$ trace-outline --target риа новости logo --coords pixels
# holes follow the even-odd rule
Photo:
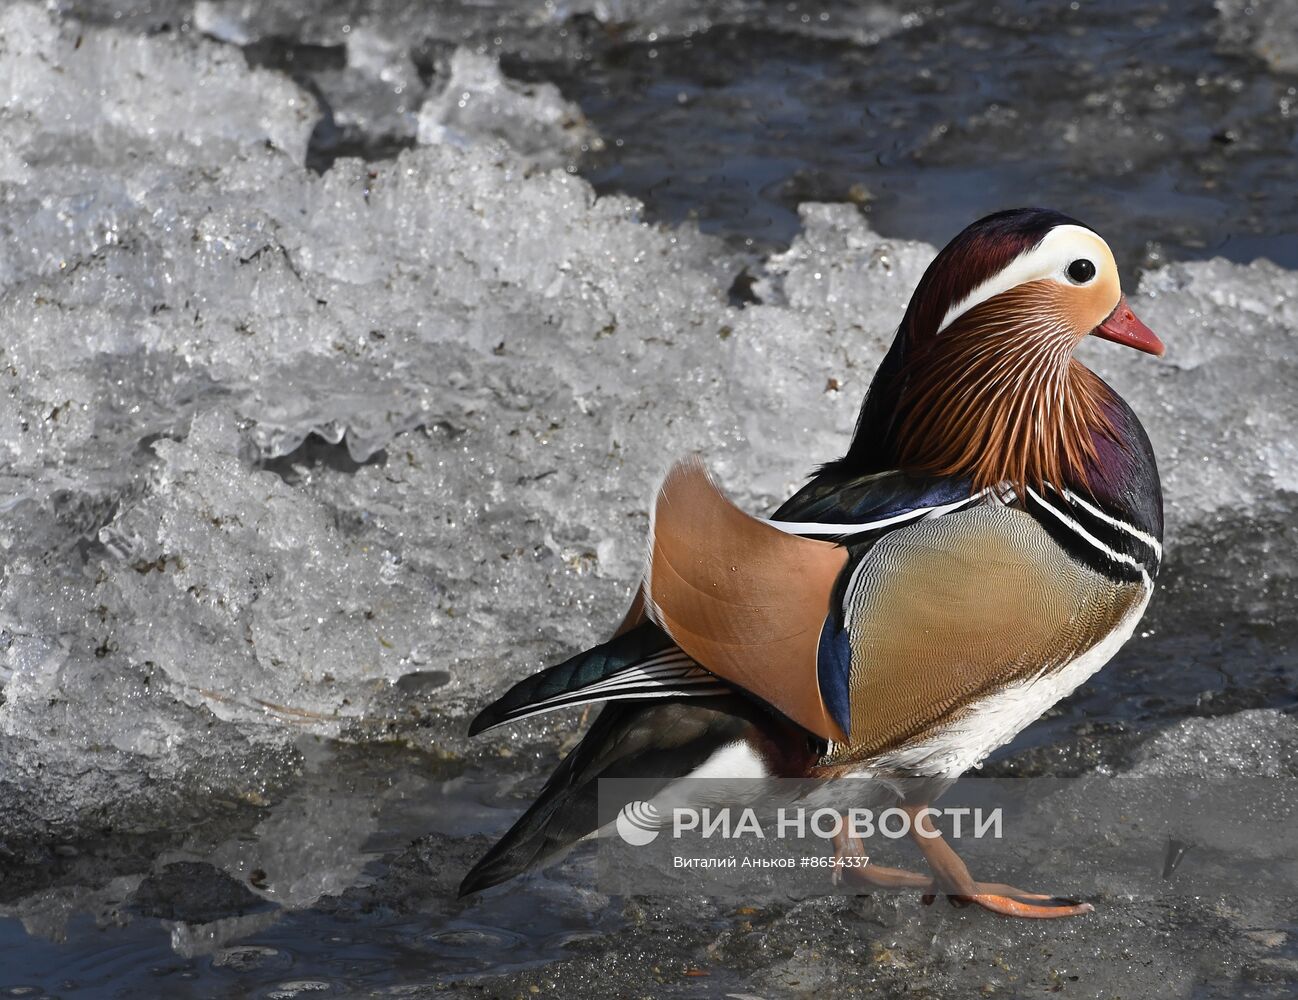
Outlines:
[[[658,837],[661,818],[658,809],[647,801],[634,801],[625,805],[620,811],[616,820],[616,830],[624,841],[633,846],[645,846],[651,843]]]

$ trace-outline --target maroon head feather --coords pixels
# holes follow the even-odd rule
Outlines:
[[[936,334],[942,319],[950,308],[967,297],[976,287],[1000,272],[1015,259],[1038,244],[1054,228],[1060,225],[1083,225],[1060,212],[1042,209],[1016,209],[993,214],[974,222],[950,241],[929,265],[913,293],[900,330],[911,343],[921,343]]]

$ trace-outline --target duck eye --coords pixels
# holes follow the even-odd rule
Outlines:
[[[1084,284],[1092,279],[1096,273],[1096,268],[1093,262],[1088,259],[1081,258],[1071,262],[1067,269],[1067,274],[1070,280],[1077,284]]]

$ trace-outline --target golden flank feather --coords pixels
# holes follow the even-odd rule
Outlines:
[[[990,695],[1010,685],[1038,680],[1049,686],[1054,675],[1113,631],[1146,597],[1143,585],[1117,583],[1071,559],[1026,512],[991,504],[908,526],[883,538],[861,562],[848,595],[851,656],[851,740],[835,747],[825,762],[830,765],[860,761],[924,739]]]

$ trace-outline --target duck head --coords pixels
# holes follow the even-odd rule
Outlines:
[[[951,241],[931,263],[914,292],[902,328],[912,344],[938,337],[963,318],[965,329],[995,322],[1020,321],[1027,328],[1079,342],[1087,333],[1160,356],[1165,349],[1158,337],[1132,314],[1121,291],[1117,265],[1108,244],[1090,228],[1060,213],[1039,209],[1016,209],[993,214],[973,223]]]
[[[862,472],[890,466],[929,475],[968,475],[976,488],[1006,484],[1019,488],[1069,482],[1085,485],[1101,438],[1117,439],[1111,415],[1116,397],[1102,381],[1071,356],[1088,334],[1161,357],[1164,344],[1133,314],[1121,290],[1116,262],[1107,244],[1095,231],[1060,213],[1039,209],[1019,209],[994,214],[969,225],[938,254],[919,282],[892,347],[873,383],[845,463]]]

